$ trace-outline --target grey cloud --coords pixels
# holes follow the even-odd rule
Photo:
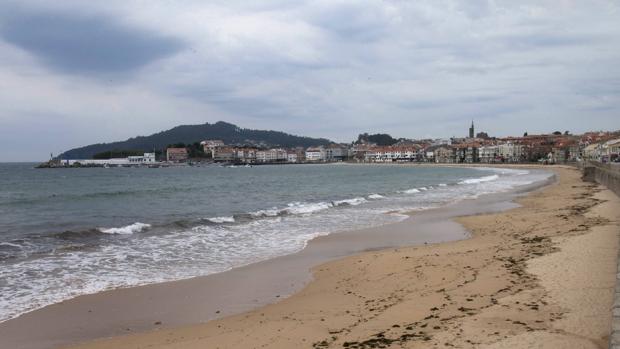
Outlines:
[[[109,18],[73,15],[65,12],[36,12],[19,9],[13,9],[0,18],[0,36],[10,43],[32,54],[43,61],[50,68],[67,73],[80,74],[123,73],[130,72],[154,61],[175,53],[184,47],[183,42],[177,39],[160,36],[140,29],[128,27]]]

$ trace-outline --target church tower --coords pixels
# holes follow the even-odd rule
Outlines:
[[[475,132],[474,129],[474,123],[472,119],[472,123],[470,128],[469,129],[469,138],[474,138],[475,134],[473,133]]]

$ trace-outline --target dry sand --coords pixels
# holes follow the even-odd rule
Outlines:
[[[472,239],[440,244],[368,252],[327,263],[314,268],[314,279],[303,290],[284,300],[249,312],[212,321],[205,324],[124,336],[81,344],[72,348],[380,348],[606,348],[610,331],[619,236],[620,200],[609,191],[595,185],[582,182],[578,170],[557,167],[558,183],[519,199],[521,207],[501,213],[462,217],[457,220],[473,233]]]

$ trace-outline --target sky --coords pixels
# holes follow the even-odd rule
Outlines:
[[[620,1],[578,0],[497,1],[467,0],[302,1],[264,0],[159,1],[5,0],[0,3],[0,148],[0,161],[39,161],[74,147],[149,134],[183,124],[225,121],[247,128],[279,130],[295,134],[349,142],[365,131],[409,138],[439,138],[466,136],[472,119],[478,131],[501,136],[559,131],[620,130]]]

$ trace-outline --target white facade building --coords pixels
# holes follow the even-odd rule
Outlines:
[[[282,162],[287,161],[287,152],[282,149],[271,149],[267,150],[260,150],[256,152],[256,161],[264,163],[275,162]]]
[[[524,146],[508,142],[503,144],[498,145],[498,150],[499,156],[503,158],[505,162],[520,162],[522,158],[523,154],[523,147]]]
[[[492,163],[497,161],[497,159],[499,152],[499,147],[496,145],[488,145],[486,146],[481,146],[478,151],[479,161],[482,163]]]
[[[62,165],[72,166],[78,163],[85,166],[103,166],[107,165],[112,166],[124,166],[143,165],[156,164],[155,153],[144,153],[144,156],[130,156],[126,158],[97,159],[82,159],[66,160],[62,160]]]
[[[308,148],[305,153],[306,161],[315,162],[326,161],[327,158],[325,149],[323,147],[319,147],[317,148]]]

